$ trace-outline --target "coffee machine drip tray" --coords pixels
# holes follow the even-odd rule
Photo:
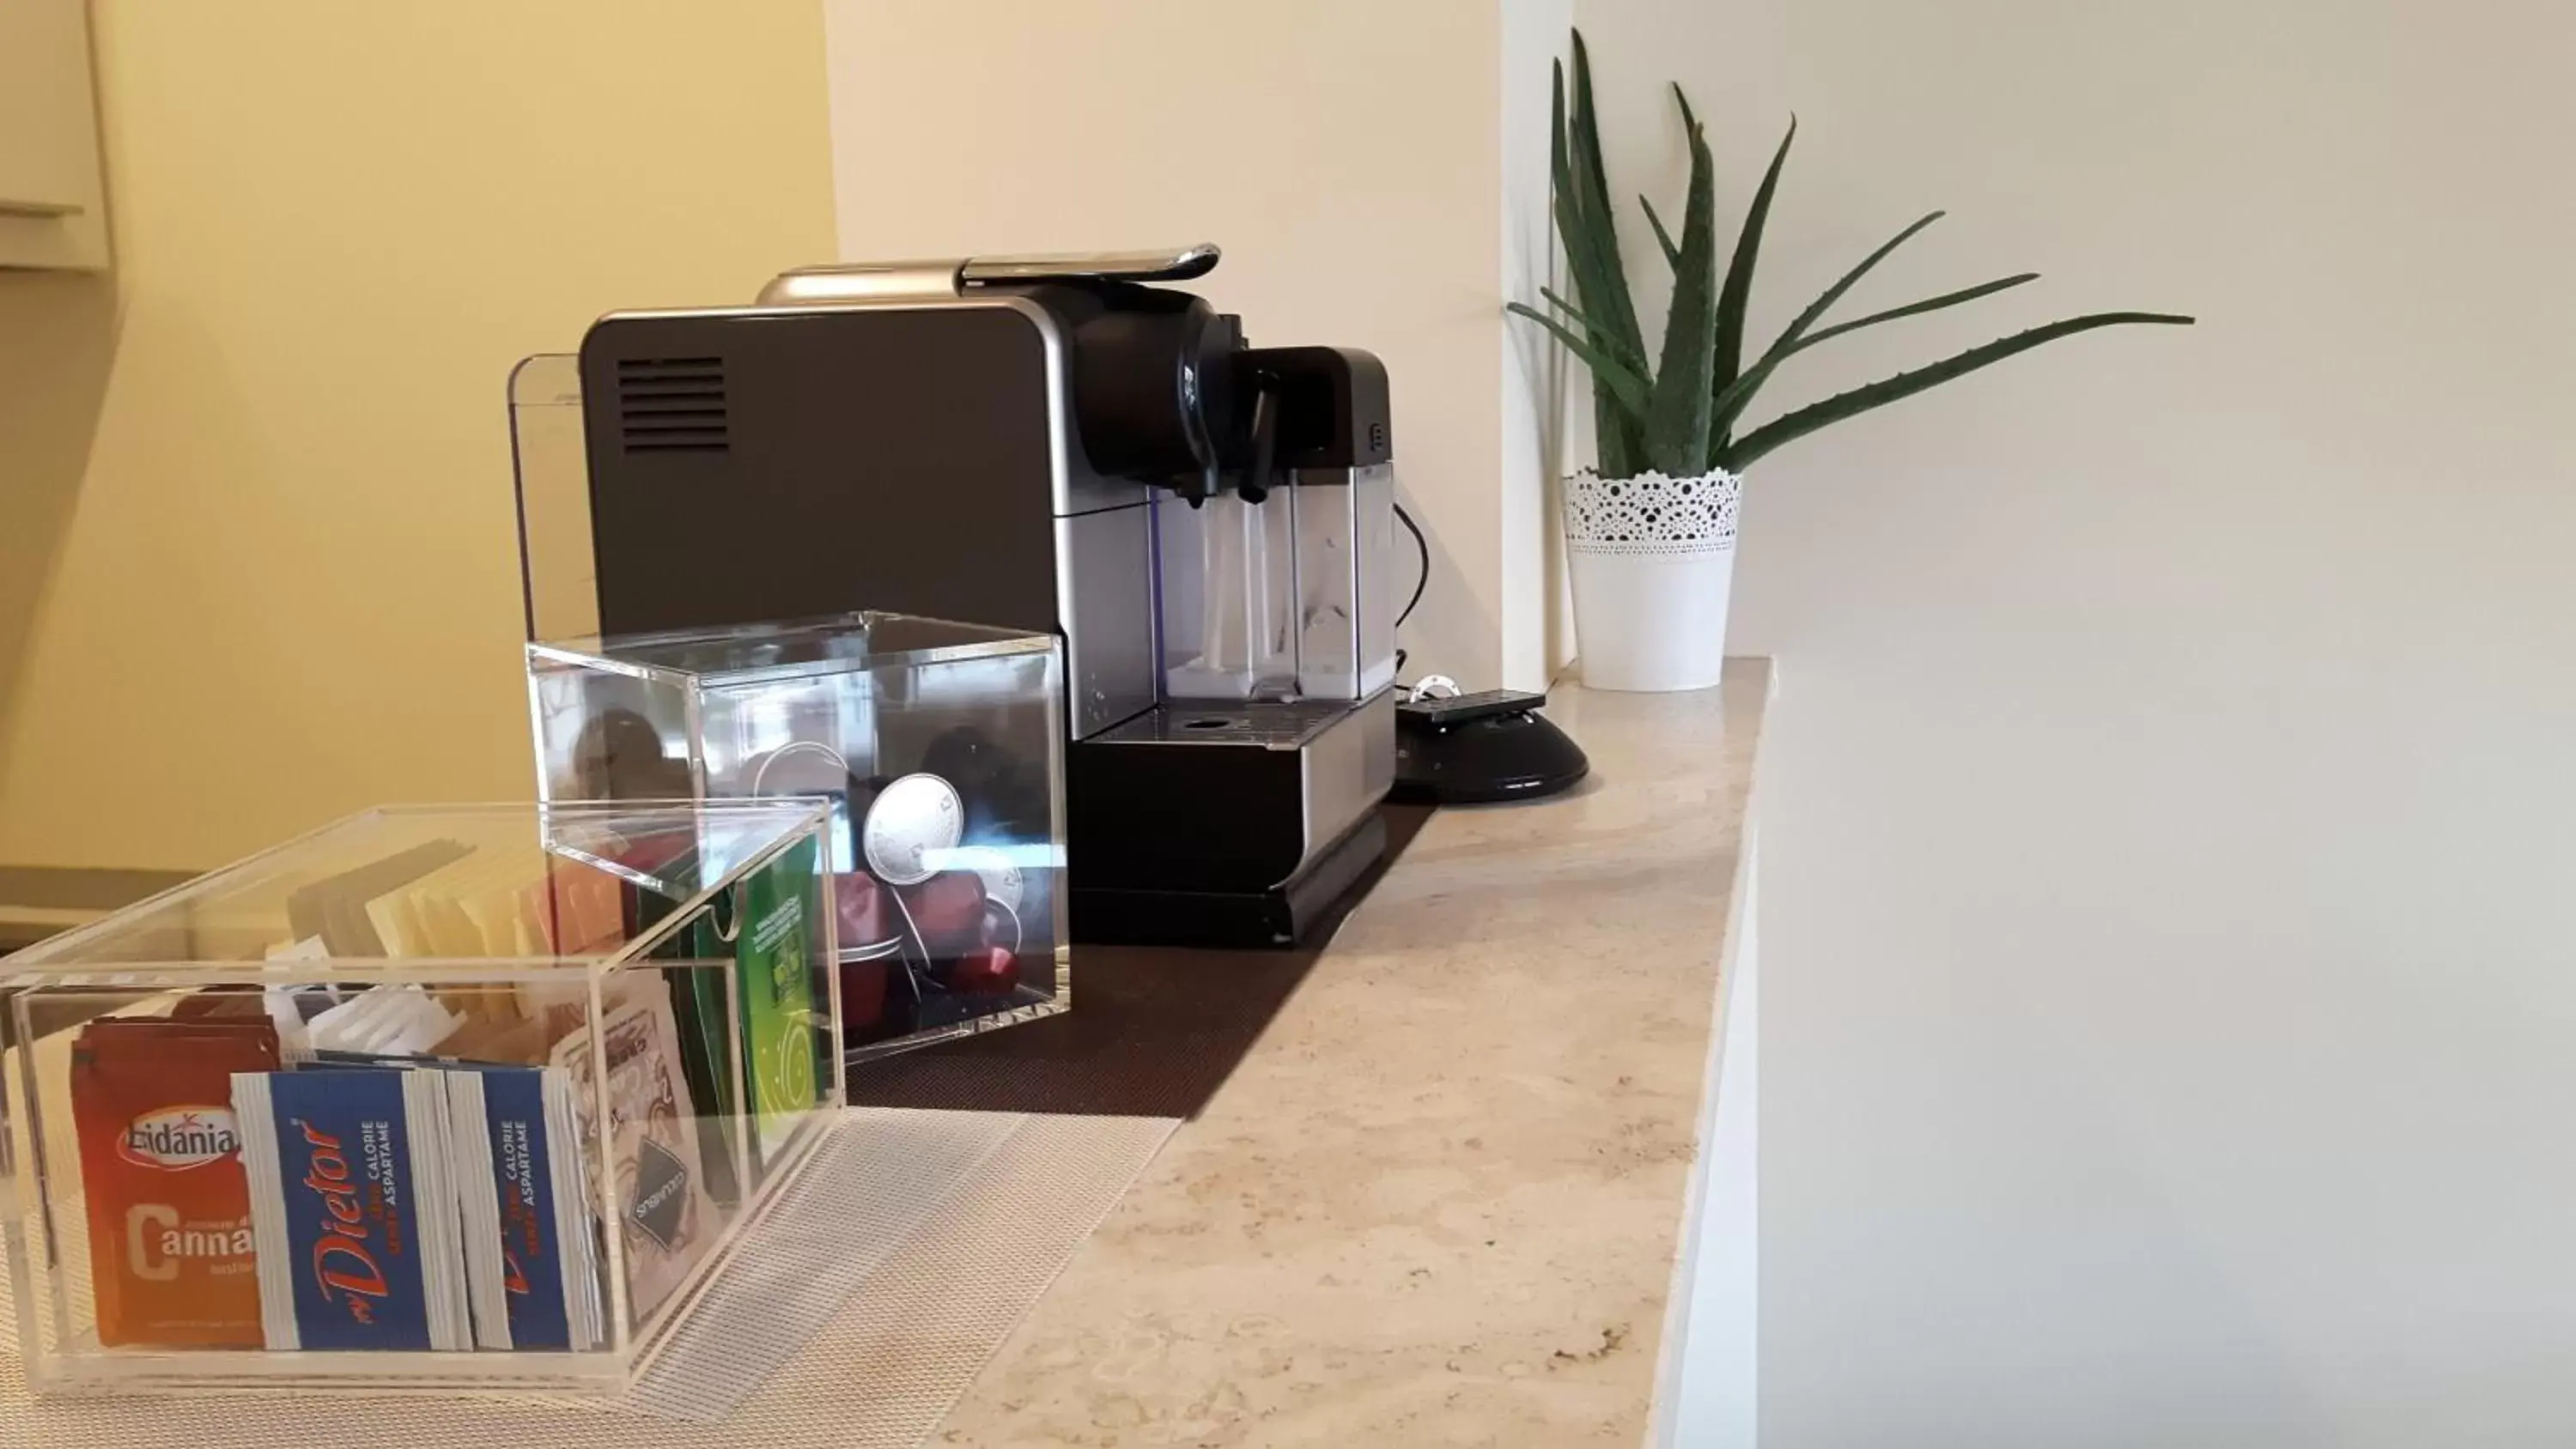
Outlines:
[[[1102,734],[1103,740],[1296,748],[1303,746],[1337,722],[1351,717],[1361,708],[1344,699],[1283,702],[1226,700],[1212,701],[1175,700],[1158,707]]]
[[[1087,832],[1070,858],[1073,930],[1077,940],[1260,946],[1288,945],[1305,936],[1384,851],[1384,829],[1375,812],[1393,775],[1393,691],[1381,691],[1364,701],[1173,701],[1069,748],[1068,807]]]

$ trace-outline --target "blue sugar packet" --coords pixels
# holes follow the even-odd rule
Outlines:
[[[604,1336],[591,1214],[567,1072],[549,1067],[478,1067],[446,1070],[457,1170],[464,1192],[465,1255],[477,1345],[489,1349],[591,1349]]]
[[[234,1074],[233,1095],[250,1195],[265,1343],[269,1349],[464,1349],[472,1346],[443,1073],[388,1069]]]

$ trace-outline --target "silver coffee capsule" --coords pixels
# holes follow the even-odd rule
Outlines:
[[[1024,870],[1005,851],[986,845],[961,847],[948,857],[946,863],[952,868],[971,869],[980,878],[988,899],[997,902],[1015,915],[1022,907],[1025,896]]]
[[[917,773],[900,777],[886,786],[868,808],[861,834],[861,851],[870,870],[889,885],[906,886],[923,882],[942,869],[945,854],[957,848],[964,826],[961,796],[949,782],[933,774]]]

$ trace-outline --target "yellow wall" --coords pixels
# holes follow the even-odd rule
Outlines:
[[[743,301],[775,270],[834,254],[821,14],[812,0],[547,0],[348,5],[316,0],[95,0],[98,59],[117,269],[110,279],[0,273],[0,863],[204,867],[377,800],[521,797],[531,781],[517,649],[522,626],[503,381],[520,354],[573,346],[588,319],[614,306]]]

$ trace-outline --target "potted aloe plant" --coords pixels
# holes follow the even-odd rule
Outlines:
[[[1509,309],[1542,325],[1587,367],[1593,380],[1598,466],[1566,478],[1563,509],[1585,683],[1613,689],[1668,690],[1707,687],[1719,679],[1741,488],[1746,470],[1784,444],[2063,337],[2116,324],[2190,324],[2190,317],[2144,312],[2100,312],[2047,323],[1748,426],[1750,405],[1783,362],[1836,336],[1976,300],[2037,279],[2026,272],[1826,326],[1824,316],[1869,272],[1944,213],[1935,212],[1910,224],[1834,283],[1758,354],[1746,356],[1746,312],[1765,225],[1796,127],[1793,120],[1752,199],[1721,278],[1709,149],[1686,95],[1673,87],[1689,146],[1690,170],[1678,242],[1643,196],[1639,207],[1674,275],[1671,303],[1657,352],[1651,357],[1624,274],[1594,111],[1588,57],[1579,31],[1573,36],[1573,96],[1568,108],[1563,64],[1556,67],[1552,124],[1553,207],[1575,298],[1541,288],[1548,312],[1513,302]]]

